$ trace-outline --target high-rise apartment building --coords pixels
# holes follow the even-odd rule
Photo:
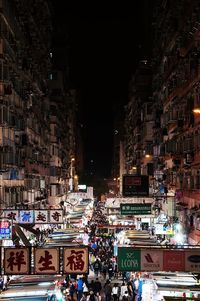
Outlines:
[[[50,206],[60,206],[61,197],[68,191],[68,182],[70,175],[71,158],[75,153],[75,133],[76,91],[69,88],[69,80],[66,75],[68,71],[55,68],[55,72],[52,72],[52,19],[47,0],[37,0],[15,0],[11,1],[1,0],[0,5],[1,12],[0,19],[0,200],[1,208],[44,208]]]

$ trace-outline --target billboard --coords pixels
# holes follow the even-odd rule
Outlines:
[[[11,220],[13,224],[17,223],[22,224],[34,224],[32,223],[41,224],[49,224],[47,223],[54,224],[62,224],[63,222],[63,210],[61,209],[51,209],[47,210],[43,209],[37,210],[24,210],[20,209],[16,210],[9,209],[5,209],[3,213],[4,217]]]
[[[177,271],[184,272],[193,272],[200,273],[200,249],[165,249],[144,248],[122,247],[118,247],[118,265],[119,271],[146,271],[151,272],[160,271],[173,272]]]
[[[149,196],[149,177],[145,175],[123,175],[122,186],[122,193],[124,197],[143,196]]]
[[[122,215],[151,215],[151,204],[147,204],[141,203],[143,204],[120,204],[121,214]]]

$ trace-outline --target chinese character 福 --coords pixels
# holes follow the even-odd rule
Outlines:
[[[79,251],[71,250],[71,256],[67,257],[68,261],[67,267],[69,265],[71,270],[83,270],[84,266],[84,260],[83,262],[82,257],[84,253],[84,251]]]

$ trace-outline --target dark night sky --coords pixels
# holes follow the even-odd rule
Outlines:
[[[86,9],[81,12],[71,8],[65,8],[64,2],[56,1],[52,0],[55,14],[56,26],[60,28],[60,32],[63,32],[63,38],[67,37],[68,50],[70,67],[70,76],[73,86],[78,89],[80,97],[80,109],[82,113],[82,122],[84,126],[84,137],[85,151],[87,162],[94,159],[94,166],[97,174],[104,177],[108,177],[110,173],[112,160],[113,118],[113,107],[117,104],[121,104],[121,110],[123,110],[123,105],[127,102],[128,86],[128,82],[137,65],[137,61],[147,57],[149,49],[149,41],[148,37],[150,30],[148,23],[149,6],[150,1],[146,0],[134,2],[133,8],[124,10],[121,8],[110,11],[106,10],[99,10],[94,13],[89,13]]]

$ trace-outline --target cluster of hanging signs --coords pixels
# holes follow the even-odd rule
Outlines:
[[[73,248],[65,247],[61,248],[61,247],[44,248],[28,247],[30,248],[24,247],[15,248],[11,247],[3,248],[3,263],[1,267],[1,273],[5,275],[28,275],[32,274],[35,275],[62,274],[83,274],[88,273],[88,247],[77,247]]]

